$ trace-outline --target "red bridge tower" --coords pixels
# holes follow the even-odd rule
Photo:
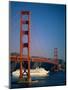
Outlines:
[[[54,48],[54,63],[57,65],[54,65],[54,70],[59,70],[58,63],[59,63],[58,60],[58,48]]]
[[[58,63],[58,48],[54,48],[54,61],[57,65]]]
[[[23,67],[22,64],[23,52],[23,48],[27,48],[28,56],[27,54],[28,62],[28,81],[30,81],[31,80],[30,75],[30,12],[28,11],[21,11],[20,22],[20,81],[23,77],[23,72],[22,71]],[[26,43],[24,43],[23,38],[24,35],[27,35],[28,42]],[[24,30],[24,25],[27,25],[27,30]],[[26,20],[22,17],[27,16],[27,20]]]

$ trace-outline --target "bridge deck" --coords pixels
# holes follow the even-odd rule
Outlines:
[[[29,59],[33,62],[44,62],[54,64],[56,65],[57,63],[48,59],[49,58],[38,58],[32,57]],[[24,57],[20,58],[20,56],[10,56],[9,60],[10,58],[10,60],[15,62],[16,61],[17,62],[18,61],[19,63],[20,59],[22,59],[22,61],[28,61],[28,60],[27,56],[22,56]]]

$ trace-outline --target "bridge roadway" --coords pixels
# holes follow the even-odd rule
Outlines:
[[[30,61],[35,62],[43,62],[50,63],[56,65],[57,65],[56,61],[55,63],[54,60],[52,61],[47,58],[42,58],[36,57],[32,57],[31,56]],[[12,61],[14,61],[19,62],[20,60],[20,56],[11,56],[8,58]],[[27,56],[23,56],[22,59],[22,61],[28,61],[28,57]]]

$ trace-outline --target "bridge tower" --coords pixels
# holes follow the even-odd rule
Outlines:
[[[59,69],[58,64],[59,63],[58,60],[58,48],[54,48],[54,63],[57,65],[54,65],[54,70],[58,70]]]
[[[57,65],[58,63],[58,48],[54,48],[54,61]]]
[[[27,59],[28,63],[28,81],[30,81],[31,80],[30,75],[30,12],[28,11],[21,11],[20,18],[20,81],[23,77],[23,71],[22,73],[23,66],[22,65],[23,59],[22,61],[23,55],[23,49],[26,48],[27,48],[28,56],[27,54],[28,61]],[[27,34],[27,41],[28,39],[27,43],[24,43],[23,39],[25,34],[26,36]],[[27,29],[25,30],[24,31],[25,27],[24,29],[25,24]],[[27,16],[27,19],[24,18],[24,16]]]

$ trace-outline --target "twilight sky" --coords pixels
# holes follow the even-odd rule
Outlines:
[[[31,12],[30,20],[31,22],[31,27],[30,31],[31,37],[30,35],[31,39],[31,44],[30,42],[31,47],[30,52],[31,56],[33,56],[48,57],[53,58],[54,54],[54,48],[58,48],[58,56],[60,59],[64,59],[65,61],[65,5],[61,5],[49,4],[43,4],[33,3],[17,2],[10,2],[9,7],[10,14],[9,16],[10,22],[9,20],[10,25],[9,36],[10,37],[9,41],[10,45],[9,47],[10,51],[9,50],[10,54],[12,52],[18,52],[19,54],[20,38],[20,12],[24,10],[32,11]],[[26,53],[27,49],[25,47],[24,52],[24,54],[28,54]],[[23,40],[27,41],[26,36],[24,37],[25,39]]]

